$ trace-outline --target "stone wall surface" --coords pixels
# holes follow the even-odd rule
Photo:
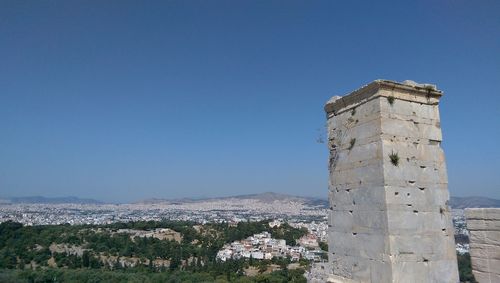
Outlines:
[[[329,215],[329,261],[332,274],[330,282],[459,282],[451,216],[448,204],[449,198],[444,154],[440,144],[442,139],[438,106],[439,98],[443,94],[432,86],[413,84],[404,84],[378,80],[344,97],[333,97],[325,107],[327,114],[330,180],[329,187],[330,210]]]
[[[470,233],[470,251],[472,267],[475,278],[479,283],[500,283],[500,208],[475,208],[473,209],[466,209],[465,212],[467,227]]]

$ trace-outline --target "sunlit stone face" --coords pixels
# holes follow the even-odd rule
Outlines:
[[[330,182],[329,187],[330,210],[329,215],[329,261],[332,275],[331,281],[342,282],[459,282],[451,216],[448,204],[447,176],[444,154],[440,145],[442,140],[439,116],[438,103],[442,93],[433,85],[410,83],[401,84],[388,81],[376,81],[344,97],[333,97],[325,107],[327,114]]]

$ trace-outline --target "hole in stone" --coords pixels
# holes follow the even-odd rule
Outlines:
[[[423,191],[425,190],[425,187],[419,187],[420,190]]]
[[[356,236],[358,234],[355,232],[353,232],[352,235]]]
[[[441,230],[444,232],[447,230],[444,228]]]
[[[411,159],[407,158],[407,162],[411,161],[409,160]]]
[[[441,142],[437,140],[435,140],[429,139],[429,145],[440,145]]]
[[[407,196],[410,196],[410,193],[407,193]]]
[[[354,205],[357,203],[353,200],[352,204],[353,202],[353,206]]]
[[[349,193],[350,191],[350,189],[346,189],[346,192]]]
[[[352,214],[353,212],[353,210],[349,210],[349,213]]]
[[[413,213],[418,214],[418,210],[413,210]]]
[[[396,192],[393,194],[398,195],[399,195],[399,192]]]
[[[425,258],[423,258],[423,262],[428,262],[429,260]]]
[[[407,181],[411,184],[413,184],[417,181],[412,180]]]
[[[420,168],[425,169],[427,167],[422,165],[421,164]]]
[[[411,204],[407,204],[408,207],[411,207],[413,205]]]

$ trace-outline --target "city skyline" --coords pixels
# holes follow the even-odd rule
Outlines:
[[[317,141],[325,129],[324,103],[333,95],[343,95],[376,79],[405,80],[436,84],[444,93],[440,106],[450,192],[452,196],[481,196],[500,199],[500,184],[496,175],[500,168],[500,154],[496,142],[500,137],[500,99],[495,88],[499,78],[500,22],[496,14],[500,7],[497,1],[479,5],[465,1],[356,3],[289,1],[286,5],[276,2],[155,2],[153,6],[131,1],[109,2],[29,2],[5,1],[0,3],[0,99],[0,196],[75,196],[113,202],[124,202],[148,198],[217,197],[272,191],[294,195],[326,197],[328,190],[328,149]]]

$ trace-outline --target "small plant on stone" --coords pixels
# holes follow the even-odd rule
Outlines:
[[[354,107],[351,111],[351,116],[354,116],[356,112],[356,110]]]
[[[444,214],[445,210],[443,207],[440,207],[440,214]]]
[[[392,106],[393,105],[395,100],[394,96],[391,96],[387,97],[387,99],[390,105]]]
[[[398,166],[399,162],[399,158],[398,153],[391,152],[391,154],[389,154],[389,157],[391,162],[394,166]]]
[[[353,138],[350,140],[350,144],[348,150],[350,150],[354,147],[356,140],[357,139]]]

